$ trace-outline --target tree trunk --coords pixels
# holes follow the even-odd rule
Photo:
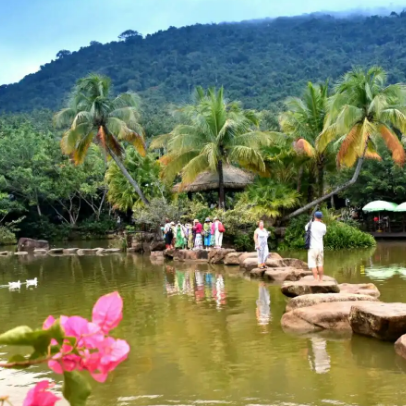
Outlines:
[[[300,167],[297,179],[297,192],[300,193],[302,185],[303,171],[303,166],[300,166]]]
[[[318,180],[317,178],[318,184],[318,197],[319,197],[323,196],[324,190],[324,166],[322,163],[318,163],[317,166],[317,174]]]
[[[218,169],[217,167],[219,178],[219,207],[220,209],[224,209],[225,207],[225,197],[224,182],[223,163],[221,159],[218,162]]]
[[[147,207],[150,204],[143,193],[137,182],[134,180],[125,167],[123,163],[117,155],[110,149],[109,148],[109,153],[112,157],[115,162],[120,169],[123,174],[132,186],[143,202]]]
[[[349,181],[338,187],[331,192],[315,200],[301,208],[295,211],[282,219],[282,221],[290,219],[304,213],[309,209],[316,205],[317,205],[335,195],[341,192],[354,184],[357,180],[359,176],[363,162],[365,158],[366,147],[363,154],[359,159],[353,176]]]

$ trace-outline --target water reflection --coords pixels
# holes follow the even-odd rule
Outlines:
[[[308,341],[310,345],[308,345],[308,357],[310,368],[314,371],[319,374],[323,374],[329,372],[330,368],[330,357],[327,352],[327,342],[325,338],[313,336]]]
[[[256,302],[257,307],[256,308],[256,316],[258,321],[258,325],[263,326],[268,325],[271,319],[271,311],[270,306],[271,302],[270,297],[270,293],[264,282],[260,282],[258,289],[258,298]]]
[[[196,303],[203,302],[216,302],[216,308],[219,309],[226,305],[226,298],[227,298],[224,279],[223,275],[219,273],[213,274],[210,270],[204,271],[198,269],[192,270],[184,270],[176,269],[175,267],[167,265],[165,268],[165,288],[167,296],[184,295],[194,297]]]

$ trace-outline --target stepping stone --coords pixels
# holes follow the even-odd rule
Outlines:
[[[75,254],[80,249],[78,248],[66,248],[68,249],[63,249],[63,254],[68,255]]]
[[[339,292],[341,293],[329,293],[309,294],[295,297],[291,299],[288,303],[286,307],[286,311],[290,311],[304,307],[308,307],[323,303],[341,302],[345,302],[352,301],[350,302],[365,301],[377,301],[379,300],[368,295],[353,294],[345,293]]]
[[[351,327],[349,321],[349,315],[354,302],[348,301],[350,302],[338,302],[322,303],[311,306],[296,309],[284,314],[281,321],[282,328],[290,332],[305,333],[323,330],[322,329],[351,332]]]
[[[402,303],[363,302],[364,303],[353,304],[350,316],[350,322],[353,332],[355,333],[372,337],[387,341],[395,341],[403,335],[406,334],[406,304]]]
[[[361,294],[368,295],[377,298],[381,295],[378,289],[375,285],[371,283],[365,284],[352,284],[342,283],[344,284],[339,284],[340,292],[344,293],[348,293]]]
[[[395,350],[398,355],[406,359],[406,334],[404,335],[402,335],[395,343]]]
[[[264,277],[269,280],[278,282],[289,281],[296,281],[300,280],[307,275],[311,275],[310,271],[303,270],[294,268],[285,267],[283,268],[268,268],[265,272]]]
[[[11,256],[12,254],[11,252],[7,251],[0,251],[0,256]]]
[[[327,275],[323,275],[323,281],[332,281],[336,283],[337,283],[336,279],[333,277]],[[314,277],[311,271],[309,271],[310,275],[306,276],[303,277],[302,280],[314,280]]]
[[[247,258],[256,259],[257,261],[258,255],[258,254],[255,250],[255,252],[250,252],[240,253],[239,258],[239,263],[241,267],[243,263]],[[282,259],[282,258],[278,253],[272,252],[268,254],[268,259]]]
[[[243,262],[241,266],[243,268],[247,271],[250,271],[258,267],[258,261],[257,257],[253,258],[246,258]],[[268,258],[266,265],[269,267],[277,268],[281,268],[286,267],[286,265],[283,259],[272,259]]]
[[[37,248],[35,249],[33,250],[35,251],[33,251],[35,255],[44,255],[48,253],[49,252],[45,249]]]
[[[18,251],[14,252],[14,255],[19,256],[24,256],[28,255],[28,252],[26,251]]]
[[[106,253],[120,253],[121,251],[121,249],[117,248],[111,248],[107,249],[104,249],[103,252]]]
[[[297,269],[301,269],[308,270],[308,266],[307,263],[298,259],[292,258],[285,258],[283,259],[285,266],[287,266],[292,267]]]
[[[308,294],[323,293],[339,293],[340,290],[336,282],[332,281],[323,281],[319,282],[314,280],[304,280],[302,279],[298,281],[288,282],[284,282],[281,288],[283,295],[290,297],[294,297]]]
[[[52,248],[54,249],[50,249],[48,252],[48,254],[52,254],[50,255],[57,254],[63,254],[63,248]]]
[[[224,259],[224,264],[229,266],[236,265],[240,265],[240,259],[241,255],[245,255],[238,252],[231,252],[227,254]]]
[[[259,268],[254,268],[249,271],[250,276],[256,278],[262,278],[265,272],[265,269]]]
[[[79,249],[77,252],[77,253],[79,256],[88,255],[92,255],[96,254],[97,250],[98,249]]]

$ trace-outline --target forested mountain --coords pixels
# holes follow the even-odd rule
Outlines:
[[[280,18],[258,22],[227,23],[216,25],[196,25],[177,29],[173,27],[145,37],[138,35],[125,36],[122,40],[105,44],[94,42],[76,52],[62,51],[58,53],[57,59],[41,67],[39,72],[27,76],[17,84],[0,86],[0,111],[6,112],[27,111],[40,108],[56,109],[60,107],[76,80],[90,72],[99,72],[110,76],[117,92],[137,91],[153,109],[168,103],[177,103],[185,101],[195,86],[224,85],[228,98],[242,100],[247,108],[266,109],[273,103],[293,94],[298,95],[307,81],[319,82],[329,78],[334,80],[355,65],[370,66],[375,63],[389,70],[391,82],[406,81],[406,13],[396,14],[386,17],[356,17],[345,19],[316,15],[291,18]]]

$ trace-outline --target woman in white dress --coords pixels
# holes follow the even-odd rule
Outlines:
[[[264,269],[266,268],[266,263],[269,253],[268,244],[267,240],[268,240],[269,235],[268,231],[264,227],[264,222],[259,220],[258,227],[254,233],[254,237],[255,247],[258,253],[258,267]]]

